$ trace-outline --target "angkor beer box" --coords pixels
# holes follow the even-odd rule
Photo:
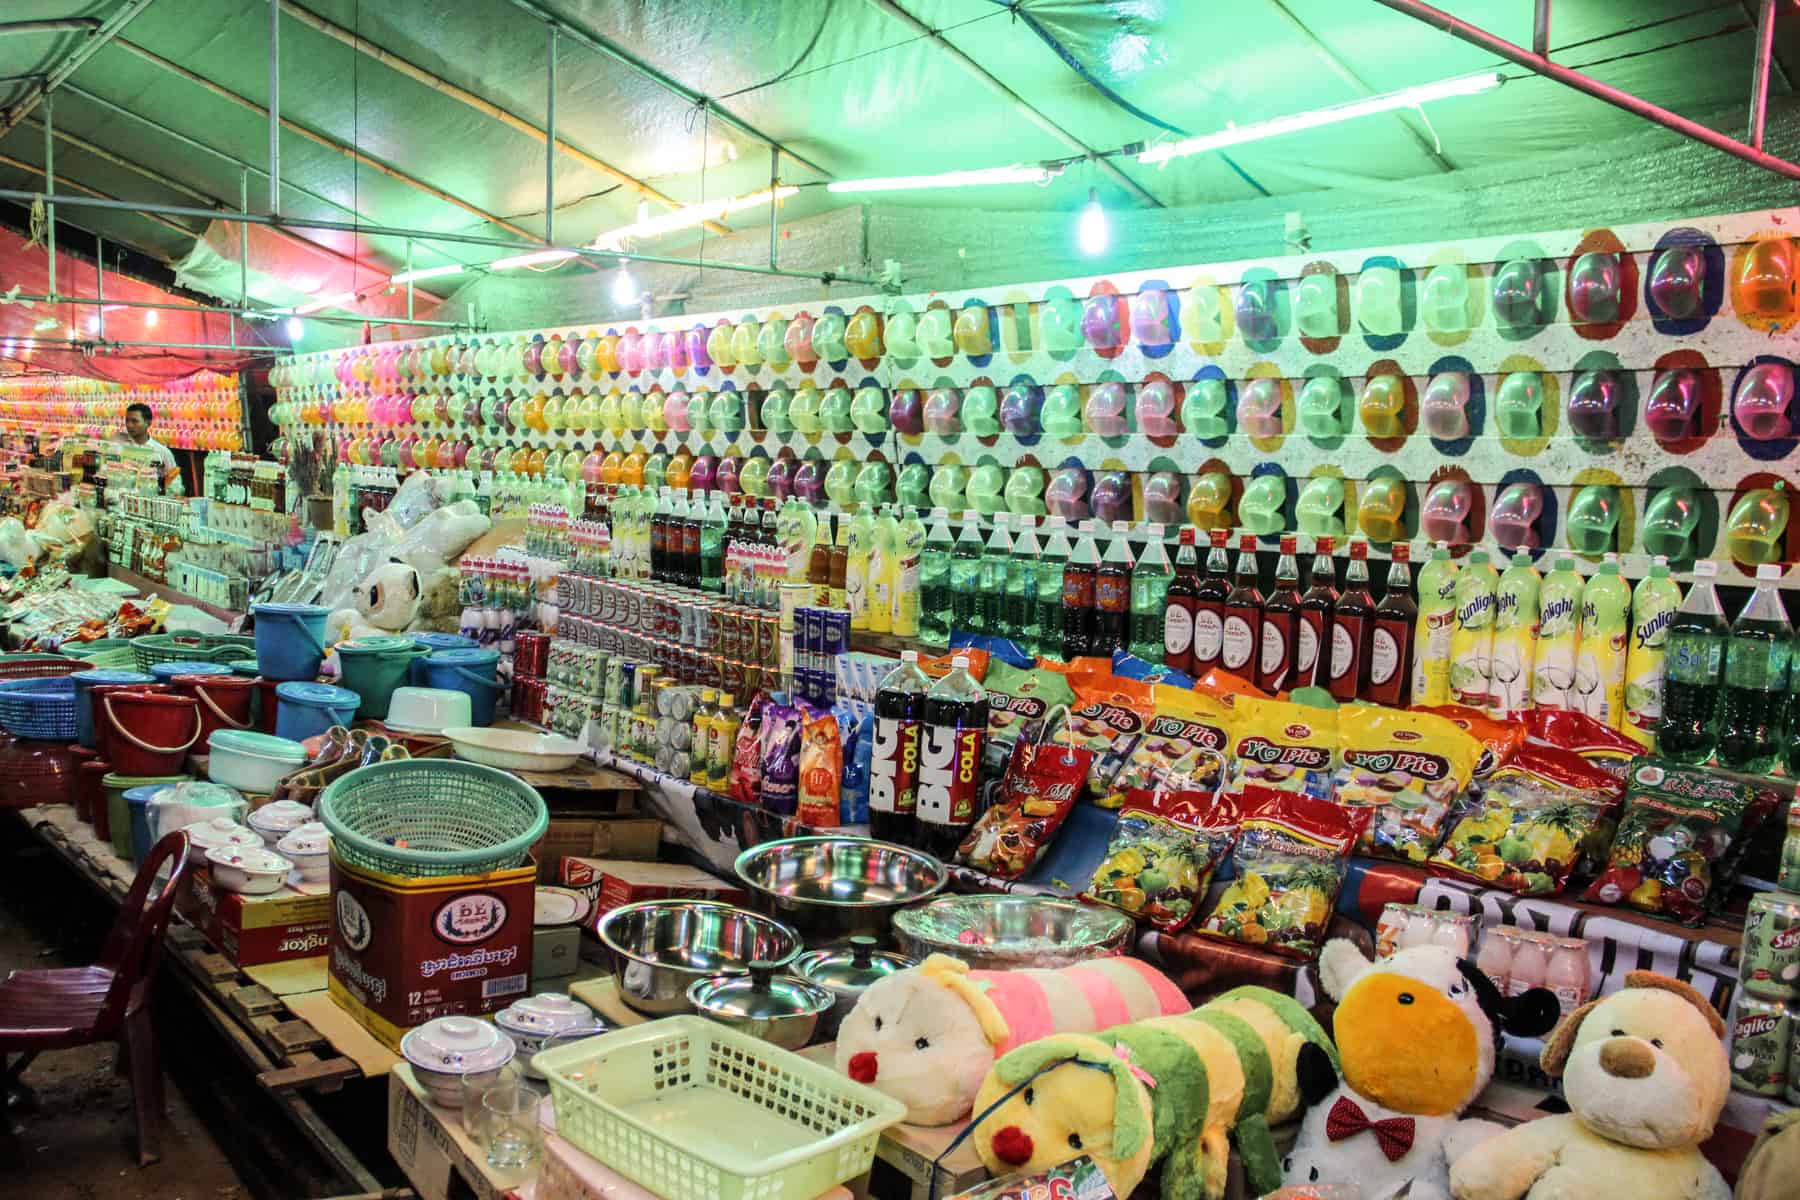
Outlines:
[[[528,990],[532,961],[536,867],[532,863],[484,874],[416,879],[373,872],[342,863],[334,853],[331,864],[331,934],[328,987],[335,1001],[382,1042],[397,1051],[401,1037],[412,1027],[444,1015],[484,1015],[505,1007]]]
[[[326,954],[331,924],[330,897],[324,894],[306,894],[285,888],[273,894],[249,896],[214,887],[208,870],[191,871],[188,884],[179,891],[176,906],[186,920],[193,924],[222,956],[241,968]]]
[[[623,905],[650,900],[679,899],[712,900],[732,904],[748,903],[748,894],[740,886],[684,864],[643,862],[570,856],[563,859],[561,879],[563,886],[579,890],[592,904],[586,926],[593,929],[600,917]]]

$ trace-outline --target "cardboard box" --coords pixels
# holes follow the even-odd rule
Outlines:
[[[334,999],[382,1043],[396,1050],[405,1031],[434,1018],[449,1015],[485,1015],[504,1007],[528,991],[533,947],[535,864],[482,874],[415,879],[370,872],[344,863],[332,855],[329,989]]]
[[[742,905],[750,899],[743,889],[699,869],[680,864],[569,857],[564,859],[561,878],[562,885],[578,890],[590,900],[592,906],[586,924],[591,930],[600,917],[617,907],[642,901],[662,899],[702,899]]]
[[[327,951],[331,926],[331,900],[326,894],[304,894],[288,889],[266,895],[248,896],[214,887],[208,869],[191,871],[188,884],[177,893],[177,909],[221,955],[241,968],[321,955]]]
[[[561,979],[575,974],[579,968],[581,931],[575,924],[535,928],[533,938],[533,980]]]
[[[561,878],[562,861],[569,857],[643,861],[655,861],[661,841],[662,822],[654,817],[600,817],[552,818],[544,836],[533,847],[532,854],[539,864],[539,883],[554,884]]]

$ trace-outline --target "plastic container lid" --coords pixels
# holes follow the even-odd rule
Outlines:
[[[155,682],[154,677],[146,673],[133,670],[119,669],[93,669],[74,673],[70,678],[79,686],[129,685]]]
[[[228,665],[234,674],[251,677],[259,676],[261,672],[258,661],[253,658],[248,659],[235,660]]]
[[[150,670],[156,681],[168,682],[178,676],[189,675],[221,675],[226,676],[234,674],[231,667],[223,664],[201,661],[180,661],[153,664]]]
[[[469,1017],[442,1017],[427,1022],[405,1035],[401,1043],[401,1054],[412,1064],[429,1070],[459,1075],[496,1070],[514,1058],[516,1048],[512,1040],[494,1025]]]
[[[419,632],[408,635],[413,643],[436,651],[477,648],[473,640],[458,634],[435,632]]]
[[[496,663],[499,658],[499,651],[489,648],[459,648],[435,651],[426,662],[467,667],[479,667]]]
[[[307,604],[280,602],[264,602],[253,605],[253,614],[258,615],[289,615],[297,617],[329,617],[330,610],[324,606]]]
[[[287,833],[277,842],[276,850],[285,855],[312,856],[328,852],[331,844],[330,834],[320,822],[309,821]]]
[[[222,750],[269,758],[288,763],[301,764],[307,760],[307,752],[300,742],[252,731],[218,729],[207,738],[210,750]]]
[[[215,844],[205,852],[209,863],[237,867],[248,872],[261,873],[279,872],[286,876],[292,869],[292,863],[268,849],[247,844]]]
[[[420,648],[419,644],[409,637],[401,635],[373,635],[339,643],[336,648],[338,654],[369,655],[401,652],[406,653],[416,653]]]
[[[275,692],[280,700],[315,707],[336,709],[359,707],[362,698],[355,692],[336,686],[313,682],[291,681],[280,683]],[[497,660],[499,654],[491,651]]]
[[[102,786],[107,789],[117,789],[122,790],[152,784],[170,784],[191,781],[192,775],[175,775],[159,777],[145,777],[123,776],[112,772],[103,777]]]
[[[216,817],[191,823],[183,827],[193,845],[203,850],[222,845],[261,845],[263,841],[260,835],[228,817]]]
[[[250,813],[248,820],[250,827],[257,830],[292,831],[314,819],[313,809],[307,805],[293,800],[278,800]]]

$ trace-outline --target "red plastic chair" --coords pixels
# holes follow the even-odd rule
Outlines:
[[[118,1041],[122,1060],[128,1064],[134,1100],[140,1166],[159,1160],[159,1126],[164,1110],[162,1075],[148,1004],[175,898],[187,870],[189,838],[180,831],[166,835],[152,847],[124,900],[95,965],[84,967],[16,970],[0,982],[0,1097],[18,1085],[21,1074],[40,1052],[110,1041]],[[171,871],[153,898],[149,894],[159,870],[172,859]],[[8,1065],[9,1055],[22,1056]]]

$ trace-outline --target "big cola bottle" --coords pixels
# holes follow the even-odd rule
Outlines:
[[[968,656],[956,655],[952,670],[928,690],[925,700],[916,803],[917,830],[913,844],[944,861],[950,862],[975,819],[989,705],[984,688],[971,677]]]
[[[915,820],[922,721],[930,681],[918,666],[918,652],[903,651],[901,664],[883,678],[876,696],[874,740],[870,771],[869,810],[871,835],[874,839],[912,845],[916,832]]]

